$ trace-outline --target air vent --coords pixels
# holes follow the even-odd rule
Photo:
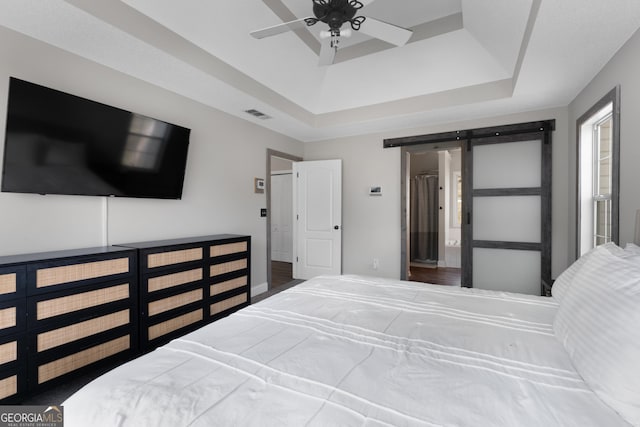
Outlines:
[[[245,110],[245,112],[257,118],[264,120],[271,119],[272,117],[265,114],[255,109],[248,109],[250,110]]]

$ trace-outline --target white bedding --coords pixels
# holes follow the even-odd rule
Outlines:
[[[357,276],[316,278],[244,309],[124,365],[95,380],[64,402],[65,426],[314,426],[318,425],[413,426],[618,426],[628,424],[592,392],[575,370],[564,348],[554,337],[552,325],[557,308],[554,298],[455,288]]]

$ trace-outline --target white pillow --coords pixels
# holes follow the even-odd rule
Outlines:
[[[597,395],[631,424],[640,426],[640,262],[614,255],[606,247],[598,247],[593,251],[573,278],[573,285],[568,288],[559,306],[554,322],[554,331],[570,356],[578,372]]]
[[[635,255],[640,255],[640,246],[636,245],[632,243],[627,243],[624,250],[629,253]]]
[[[602,248],[607,250],[617,256],[625,256],[625,251],[612,242],[610,242],[597,247],[591,250],[579,258],[560,275],[554,282],[551,290],[552,296],[560,302],[568,290],[574,282],[574,278],[576,274],[582,267],[597,248]]]

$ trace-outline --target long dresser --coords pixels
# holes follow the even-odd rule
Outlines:
[[[0,257],[0,404],[19,402],[25,397],[47,387],[54,386],[82,373],[132,358],[250,304],[250,236],[217,235],[211,236],[136,243],[114,246]]]

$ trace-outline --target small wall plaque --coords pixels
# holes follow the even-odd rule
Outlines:
[[[260,178],[254,178],[254,192],[257,193],[264,193],[265,186],[265,182],[264,179]]]
[[[381,196],[382,194],[382,190],[380,186],[371,186],[369,190],[369,195],[372,196]]]

